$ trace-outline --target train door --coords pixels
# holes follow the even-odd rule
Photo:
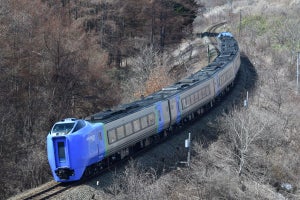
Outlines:
[[[101,160],[104,158],[106,152],[105,151],[106,147],[105,149],[106,145],[104,135],[104,124],[101,123],[100,131],[99,129],[98,132],[98,141],[100,141],[96,144],[98,144],[98,159]]]
[[[156,102],[156,106],[157,114],[156,112],[157,124],[157,133],[159,133],[163,131],[164,127],[164,117],[162,107],[162,102],[158,102],[157,104]]]
[[[68,150],[67,145],[66,138],[62,137],[63,138],[54,138],[53,144],[54,146],[55,160],[57,169],[59,167],[71,166],[70,165],[69,161]]]
[[[169,105],[171,120],[171,125],[173,125],[180,122],[181,118],[180,111],[180,102],[179,98],[180,99],[178,95],[173,98],[169,100]]]

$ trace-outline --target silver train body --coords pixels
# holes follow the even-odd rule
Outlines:
[[[117,154],[122,158],[127,155],[133,145],[139,144],[142,147],[151,142],[153,136],[163,134],[182,122],[191,118],[195,115],[201,114],[208,108],[212,106],[214,101],[232,86],[240,66],[240,53],[237,41],[234,38],[231,33],[223,32],[218,35],[219,49],[219,55],[215,60],[203,69],[180,81],[138,101],[128,104],[120,106],[117,110],[98,113],[86,119],[93,123],[97,123],[101,122],[105,128],[106,144],[106,156]]]

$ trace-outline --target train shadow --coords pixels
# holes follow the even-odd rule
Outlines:
[[[220,34],[219,33],[213,32],[200,32],[202,33],[197,33],[196,36],[199,37],[203,38],[204,37],[216,37]]]

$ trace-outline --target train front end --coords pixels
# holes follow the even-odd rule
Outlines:
[[[103,159],[105,152],[105,144],[101,143],[102,133],[101,125],[93,125],[86,121],[71,118],[73,119],[66,119],[59,122],[55,123],[47,137],[47,149],[48,161],[55,181],[60,182],[65,182],[76,181],[80,179],[83,175],[87,166],[100,161]]]

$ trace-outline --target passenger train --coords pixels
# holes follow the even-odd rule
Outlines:
[[[240,53],[238,45],[231,33],[227,32],[222,32],[217,36],[219,53],[215,60],[201,70],[185,78],[174,84],[164,88],[140,100],[127,104],[119,106],[117,110],[110,110],[98,113],[83,119],[68,118],[54,124],[47,137],[47,151],[49,164],[55,181],[60,182],[66,182],[79,180],[84,176],[92,174],[96,171],[108,165],[114,160],[122,159],[138,149],[142,148],[165,136],[171,132],[172,128],[189,119],[201,114],[213,105],[214,100],[227,91],[233,84],[240,66]]]

